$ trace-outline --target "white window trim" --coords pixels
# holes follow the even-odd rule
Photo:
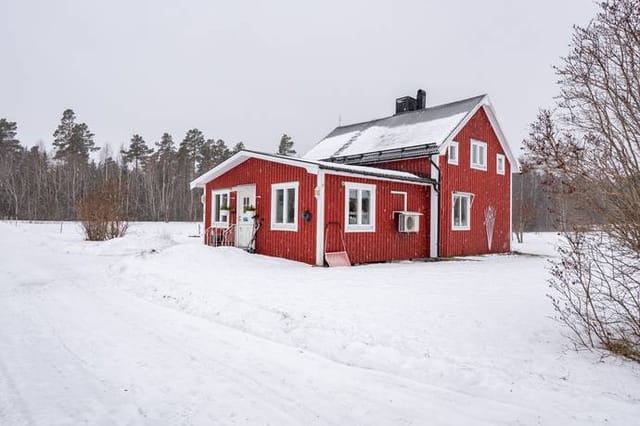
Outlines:
[[[448,164],[454,165],[458,165],[459,163],[459,143],[456,141],[451,141],[449,145],[447,150],[447,154]],[[455,147],[456,156],[455,159],[452,159],[451,152],[451,147]]]
[[[375,232],[376,228],[376,185],[372,184],[366,184],[350,182],[345,182],[345,195],[344,216],[345,232]],[[349,224],[349,190],[369,190],[371,195],[370,204],[370,224],[365,225],[359,224]],[[361,211],[358,211],[358,215],[361,216]]]
[[[451,202],[451,229],[454,231],[467,231],[471,230],[471,213],[473,198],[473,194],[469,193],[461,192],[453,192]],[[467,198],[467,212],[468,224],[464,226],[455,226],[455,209],[454,209],[456,197],[462,197]]]
[[[470,150],[470,164],[472,169],[482,170],[483,171],[487,171],[487,156],[488,152],[487,151],[488,147],[486,142],[478,140],[471,139]],[[474,163],[473,158],[473,148],[477,146],[482,146],[484,154],[484,164],[478,163]]]
[[[227,211],[226,216],[226,221],[214,221],[216,212],[215,208],[215,203],[216,195],[227,195],[227,207],[231,203],[230,190],[228,189],[222,189],[220,190],[215,190],[211,191],[211,225],[216,228],[220,228],[225,229],[229,227],[230,218],[231,214],[229,210]]]
[[[496,173],[500,175],[505,175],[506,165],[506,158],[504,154],[497,154],[496,157]],[[499,166],[502,164],[502,167]]]
[[[271,221],[270,229],[273,231],[287,231],[298,232],[298,227],[299,195],[299,182],[290,182],[271,184]],[[287,189],[295,189],[294,195],[296,200],[294,204],[294,223],[275,223],[276,215],[276,190],[280,189],[284,189],[283,206],[283,220],[286,216],[287,196]]]

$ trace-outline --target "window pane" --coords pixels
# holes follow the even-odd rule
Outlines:
[[[219,222],[220,221],[219,216],[220,218],[220,194],[216,194],[214,197],[214,217],[213,221],[215,222]]]
[[[453,214],[454,218],[454,226],[460,226],[460,197],[455,196],[454,199],[454,204],[453,208],[454,212]]]
[[[477,164],[478,160],[478,146],[474,144],[473,146],[472,144],[472,162],[473,164]]]
[[[295,188],[289,188],[285,191],[287,191],[287,208],[286,223],[292,224],[295,223],[295,204],[296,200],[295,193]]]
[[[370,190],[361,190],[361,224],[366,225],[370,224]]]
[[[481,165],[485,165],[486,163],[486,155],[485,146],[481,145],[478,146],[479,154],[479,164]]]
[[[275,202],[276,204],[275,208],[276,214],[275,223],[282,223],[284,222],[283,218],[284,202],[284,190],[282,189],[277,189],[276,192]]]
[[[468,226],[468,198],[466,197],[461,197],[460,200],[460,225],[463,226]]]
[[[348,218],[349,224],[357,224],[358,222],[357,218],[358,198],[358,191],[354,189],[349,189],[349,203]]]

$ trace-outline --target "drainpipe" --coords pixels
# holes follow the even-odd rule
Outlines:
[[[440,186],[441,174],[441,170],[433,159],[433,155],[428,158],[430,158],[431,166],[437,170],[438,177],[434,185],[434,189],[438,196],[436,218],[437,235],[436,248],[436,258],[438,258],[440,251],[441,229],[441,223],[440,219],[441,205]]]

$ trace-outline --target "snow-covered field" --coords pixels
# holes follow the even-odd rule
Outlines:
[[[553,255],[554,234],[526,235],[526,243],[513,248],[530,255],[491,256],[433,263],[381,264],[338,269],[318,268],[226,248],[210,249],[188,235],[196,233],[196,224],[133,223],[126,238],[100,243],[85,242],[76,223],[52,224],[0,223],[0,425],[134,424],[165,425],[259,424],[420,425],[561,425],[582,424],[635,425],[640,421],[640,368],[636,364],[599,353],[572,351],[560,325],[551,319],[544,255]]]

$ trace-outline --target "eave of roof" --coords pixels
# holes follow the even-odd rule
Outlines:
[[[436,182],[429,177],[425,177],[406,172],[362,166],[339,164],[316,160],[310,160],[293,157],[289,157],[249,150],[242,150],[212,169],[192,181],[190,185],[191,189],[199,187],[203,187],[212,180],[235,167],[250,158],[256,158],[305,168],[310,173],[316,174],[320,170],[350,174],[373,178],[415,183],[426,185],[431,185]]]

